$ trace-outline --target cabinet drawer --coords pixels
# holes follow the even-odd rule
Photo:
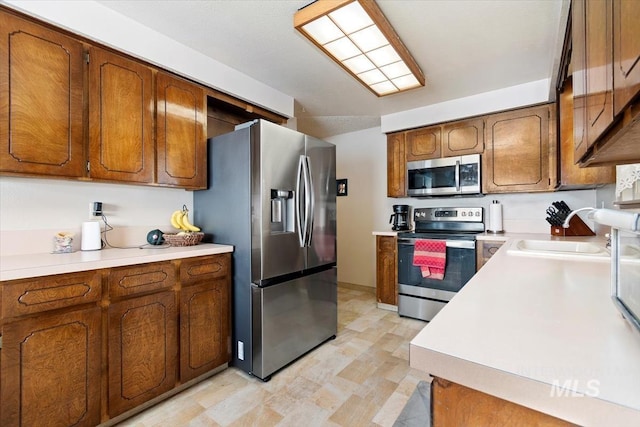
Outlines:
[[[217,278],[221,278],[230,275],[230,253],[225,254],[215,255],[194,258],[190,258],[182,260],[180,266],[180,283],[185,286]]]
[[[100,301],[102,292],[100,271],[82,272],[11,281],[3,283],[2,310],[2,318],[14,317],[57,309],[87,303]]]
[[[111,269],[108,279],[110,297],[120,297],[144,293],[173,287],[175,283],[175,270],[173,264],[169,261],[165,262],[152,263]]]
[[[502,245],[504,243],[500,242],[494,242],[486,243],[487,242],[483,243],[483,257],[486,261],[487,260],[493,256]]]

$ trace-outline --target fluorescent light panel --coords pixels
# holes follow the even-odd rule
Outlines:
[[[373,0],[319,0],[298,11],[294,17],[294,26],[335,61],[377,95],[382,96],[424,86],[425,80],[419,67]]]

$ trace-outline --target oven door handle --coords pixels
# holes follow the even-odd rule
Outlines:
[[[475,249],[476,247],[475,241],[465,240],[450,240],[452,241],[446,240],[446,247],[468,249]],[[403,244],[414,245],[416,241],[421,239],[409,238],[398,238],[398,244]]]

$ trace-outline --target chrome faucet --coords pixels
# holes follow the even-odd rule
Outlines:
[[[563,224],[563,228],[568,228],[570,220],[574,215],[581,211],[589,210],[588,218],[600,224],[620,229],[636,232],[640,231],[640,213],[634,213],[602,208],[603,209],[598,209],[590,207],[584,207],[571,212],[566,218]]]
[[[589,210],[593,212],[597,210],[596,208],[589,207],[585,207],[573,211],[566,217],[564,222],[563,224],[563,228],[569,228],[569,223],[572,217],[578,213],[578,212],[583,211]]]

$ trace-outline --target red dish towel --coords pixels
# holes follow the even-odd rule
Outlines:
[[[420,267],[422,275],[422,277],[438,280],[443,280],[446,262],[446,241],[440,240],[426,240],[420,239],[415,242],[413,265]]]

